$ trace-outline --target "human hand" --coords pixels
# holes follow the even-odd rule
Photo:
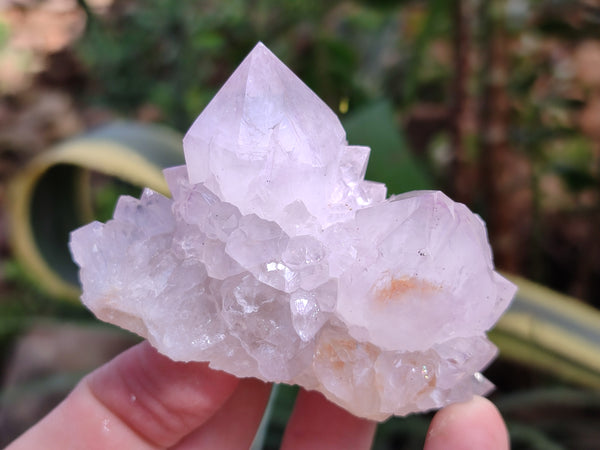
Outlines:
[[[206,363],[175,363],[155,350],[145,341],[130,349],[83,379],[63,402],[48,415],[9,446],[7,450],[43,448],[48,449],[155,449],[159,448],[192,449],[247,449],[251,444],[268,400],[271,386],[255,379],[238,379],[229,374],[209,369]],[[328,401],[319,393],[301,390],[283,438],[282,449],[367,449],[371,447],[376,423],[356,417]],[[471,402],[452,405],[438,412],[432,420],[424,450],[440,450],[476,449],[493,450],[508,449],[508,439],[505,425],[495,407],[487,400],[476,396]]]

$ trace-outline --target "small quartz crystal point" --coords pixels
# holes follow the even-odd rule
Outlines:
[[[266,381],[297,384],[320,392],[355,415],[375,420],[432,409],[488,392],[492,386],[480,373],[498,352],[486,335],[513,298],[515,287],[495,271],[483,221],[465,207],[437,191],[417,191],[387,198],[385,185],[364,180],[370,148],[347,145],[343,127],[333,112],[262,44],[258,43],[190,128],[183,141],[187,165],[164,170],[173,198],[167,198],[146,188],[140,199],[121,196],[112,219],[105,224],[94,222],[71,233],[70,249],[79,268],[83,290],[82,301],[100,318],[144,336],[162,353],[177,361],[209,361],[211,367],[242,377],[256,377]]]

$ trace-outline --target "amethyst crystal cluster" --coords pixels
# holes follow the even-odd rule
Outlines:
[[[105,224],[94,222],[73,232],[70,244],[83,287],[82,301],[100,318],[146,337],[162,353],[178,361],[210,361],[210,366],[236,375],[293,384],[318,391],[356,415],[375,420],[435,408],[487,392],[492,385],[479,373],[493,358],[497,350],[485,335],[509,304],[516,287],[495,272],[483,222],[463,205],[453,202],[441,192],[420,191],[387,198],[384,184],[364,180],[370,148],[348,145],[340,121],[326,105],[261,43],[256,46],[194,123],[183,140],[187,165],[165,170],[172,199],[146,189],[140,199],[121,197],[111,220]]]

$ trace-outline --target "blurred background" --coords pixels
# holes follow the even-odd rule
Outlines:
[[[521,289],[517,302],[491,336],[501,349],[500,357],[485,373],[498,386],[491,398],[506,416],[514,449],[594,449],[600,445],[600,290],[600,0],[403,0],[351,1],[205,0],[0,0],[0,411],[0,447],[9,442],[57,403],[80,377],[138,339],[95,320],[76,300],[76,273],[66,250],[68,231],[94,216],[106,221],[120,193],[139,194],[143,185],[163,186],[155,176],[166,163],[181,160],[179,138],[257,41],[262,41],[342,118],[351,144],[372,146],[372,155],[367,178],[386,183],[393,194],[415,189],[441,189],[482,216],[487,225],[497,267],[515,278]],[[374,449],[413,449],[422,446],[430,414],[391,419],[379,427]],[[294,388],[280,388],[263,447],[276,449],[295,394]],[[146,179],[137,173],[130,152],[142,154],[149,141],[161,143],[147,161],[150,168]],[[119,165],[107,164],[92,148],[100,137]]]

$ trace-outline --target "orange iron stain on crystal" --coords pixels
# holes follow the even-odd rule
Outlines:
[[[326,342],[317,349],[317,358],[321,359],[324,361],[328,361],[336,371],[340,371],[345,367],[346,363],[342,358],[340,353],[348,355],[355,351],[357,347],[357,342],[349,339],[341,340],[343,339],[335,339]]]
[[[408,295],[424,295],[431,294],[440,290],[441,287],[424,280],[414,277],[405,277],[393,278],[381,287],[376,289],[374,298],[377,303],[383,305],[402,300],[404,298]]]

